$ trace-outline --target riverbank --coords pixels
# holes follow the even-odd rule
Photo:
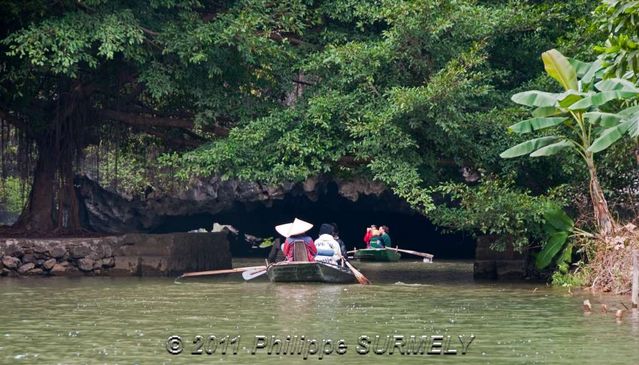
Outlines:
[[[231,267],[231,256],[226,233],[172,233],[170,234],[128,234],[116,236],[66,238],[10,238],[0,239],[0,275],[5,276],[162,276],[174,275],[187,271],[195,271],[209,269],[222,269]]]

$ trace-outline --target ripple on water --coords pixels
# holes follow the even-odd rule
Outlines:
[[[188,363],[194,360],[187,354],[172,356],[166,352],[164,342],[170,335],[177,334],[189,345],[195,335],[242,335],[242,339],[260,334],[277,336],[298,335],[347,340],[352,351],[341,357],[325,357],[322,363],[361,364],[387,364],[400,355],[359,356],[353,350],[359,336],[428,335],[477,336],[466,354],[446,363],[534,364],[539,363],[588,364],[639,363],[639,319],[628,316],[621,325],[614,322],[614,315],[583,316],[580,307],[584,298],[565,295],[564,291],[541,288],[533,292],[533,284],[474,284],[471,269],[454,264],[456,277],[450,281],[440,280],[448,276],[444,265],[409,265],[408,274],[393,266],[372,266],[377,272],[364,271],[369,278],[378,277],[372,286],[347,285],[273,284],[266,281],[245,283],[233,280],[218,280],[175,283],[169,279],[119,279],[89,278],[78,280],[39,280],[15,282],[0,281],[0,302],[3,331],[0,363],[35,362],[74,364],[87,363],[91,359],[104,363]],[[264,355],[258,358],[246,354],[253,347],[243,341],[237,357],[201,357],[203,363],[218,361],[241,364],[266,363],[286,364],[290,358]],[[401,357],[402,363],[424,363],[424,357]],[[610,299],[589,297],[593,304]]]

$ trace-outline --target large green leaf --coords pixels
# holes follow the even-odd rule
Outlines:
[[[629,130],[632,125],[633,121],[625,121],[615,126],[607,129],[603,131],[599,137],[595,139],[591,146],[587,150],[594,153],[596,153],[604,150],[623,137],[624,134]]]
[[[623,99],[629,99],[638,96],[639,92],[629,91],[613,90],[615,91],[603,91],[595,94],[591,96],[585,98],[573,104],[568,108],[571,110],[585,110],[594,107],[600,106],[612,100]]]
[[[513,158],[528,154],[541,148],[558,141],[561,137],[553,136],[547,136],[545,137],[535,138],[519,144],[508,149],[500,154],[500,158]]]
[[[546,118],[533,118],[522,121],[510,126],[509,129],[516,133],[520,134],[529,133],[533,131],[551,127],[556,126],[567,120],[567,118],[563,117],[550,117]]]
[[[583,90],[588,90],[591,88],[587,87],[593,82],[598,71],[602,70],[602,62],[599,60],[594,61],[596,62],[591,63],[590,69],[583,75],[581,79],[582,85]]]
[[[546,72],[563,86],[565,90],[578,90],[577,78],[575,68],[569,63],[568,59],[555,49],[552,49],[541,54],[543,60]]]
[[[567,58],[569,62],[573,67],[575,70],[577,77],[582,77],[591,69],[592,63],[589,63],[585,62],[572,58]]]
[[[516,103],[519,104],[532,107],[551,107],[555,105],[558,98],[560,94],[551,93],[540,91],[535,90],[527,91],[515,94],[511,97],[511,100]]]
[[[558,98],[558,104],[563,108],[567,108],[571,105],[581,100],[585,97],[589,96],[592,94],[579,93],[573,90],[569,90],[569,91],[562,93]]]
[[[530,157],[541,157],[550,156],[555,154],[567,148],[573,147],[574,144],[568,140],[562,140],[562,141],[554,143],[539,149],[530,154]]]
[[[627,108],[623,110],[618,113],[620,115],[625,119],[631,121],[628,130],[628,134],[631,138],[635,138],[639,137],[639,105]]]
[[[569,233],[564,231],[556,232],[551,235],[541,251],[536,258],[536,267],[539,269],[543,269],[549,265],[552,261],[552,260],[562,248],[566,242],[569,235]]]
[[[531,112],[534,117],[540,117],[538,118],[546,117],[563,115],[564,113],[562,110],[556,107],[552,106],[548,107],[539,107],[535,109]]]
[[[633,119],[638,117],[639,113],[639,105],[635,105],[637,106],[632,106],[625,109],[624,109],[616,114],[619,114],[622,118],[627,119]]]
[[[633,83],[627,80],[614,78],[616,79],[609,79],[598,82],[595,86],[598,90],[603,91],[614,91],[614,90],[635,92],[639,92],[639,91]]]
[[[556,231],[571,231],[574,226],[574,221],[566,214],[562,208],[552,202],[551,204],[547,204],[544,210],[543,215],[545,222],[552,226]]]
[[[635,138],[639,137],[639,119],[635,119],[631,121],[629,122],[631,122],[627,132],[628,134],[631,138]]]
[[[588,112],[584,114],[584,115],[589,122],[594,125],[599,125],[605,128],[610,128],[615,126],[619,124],[623,119],[623,117],[617,113],[592,112]]]

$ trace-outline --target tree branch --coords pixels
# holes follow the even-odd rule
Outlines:
[[[182,128],[180,129],[192,130],[195,126],[194,121],[191,119],[176,117],[166,117],[148,114],[140,114],[123,112],[112,110],[101,110],[100,115],[105,119],[115,120],[123,123],[135,126],[146,127]],[[203,130],[214,134],[221,137],[227,137],[230,129],[215,125],[210,126],[204,126]]]
[[[150,126],[161,127],[192,129],[193,127],[193,121],[191,120],[179,118],[163,117],[153,115],[149,115],[129,113],[112,110],[101,110],[100,115],[104,118],[119,121],[131,125],[152,127]]]

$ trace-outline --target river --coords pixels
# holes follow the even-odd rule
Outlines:
[[[427,264],[417,261],[402,261],[398,263],[364,264],[359,267],[375,283],[371,286],[269,283],[264,277],[244,283],[239,275],[176,282],[167,278],[84,278],[0,279],[0,364],[220,364],[386,364],[390,363],[423,364],[639,364],[639,317],[629,312],[619,324],[613,313],[599,314],[599,305],[604,302],[611,308],[622,308],[620,302],[628,303],[628,297],[594,296],[583,293],[572,294],[565,289],[548,287],[539,283],[474,282],[472,278],[472,262],[443,261]],[[594,308],[592,315],[584,315],[581,307],[584,299],[590,299]],[[260,263],[246,259],[234,261],[235,266]],[[277,339],[282,343],[273,347],[271,354],[267,353],[272,341]],[[452,353],[448,355],[427,354],[437,350]]]

